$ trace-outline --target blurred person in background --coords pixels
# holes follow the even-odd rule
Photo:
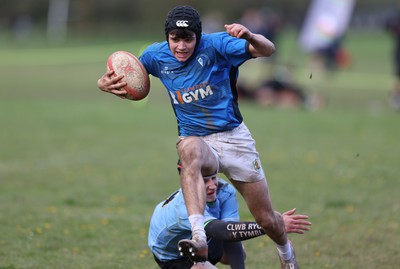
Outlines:
[[[324,70],[331,71],[336,71],[340,69],[345,69],[351,66],[351,56],[349,52],[345,46],[344,47],[344,42],[343,37],[337,37],[324,47],[315,50],[312,55],[315,64],[320,68]]]
[[[289,67],[284,65],[279,65],[274,68],[274,72],[268,76],[266,75],[267,79],[263,78],[259,84],[253,87],[239,81],[238,85],[239,99],[244,100],[252,101],[263,107],[292,108],[303,108],[306,104],[307,96],[304,90],[294,81],[294,77]]]
[[[265,234],[262,228],[254,222],[240,221],[239,216],[239,209],[235,188],[215,174],[204,178],[206,194],[205,228],[207,237],[207,242],[209,250],[208,255],[208,261],[214,265],[220,262],[229,266],[233,269],[244,269],[246,254],[241,241],[260,236]],[[154,256],[154,258],[161,269],[171,269],[175,268],[186,269],[193,268],[194,263],[190,258],[190,253],[181,253],[176,246],[181,239],[190,239],[191,235],[191,227],[182,193],[182,189],[179,189],[155,207],[150,223],[148,238],[148,244]],[[285,229],[287,233],[295,233],[302,234],[309,230],[311,224],[308,220],[308,215],[295,215],[296,209],[292,209],[282,214],[285,225]],[[195,265],[200,268],[204,267],[207,268],[212,265],[199,263]],[[178,172],[181,173],[182,166],[178,160]]]
[[[400,111],[400,6],[397,12],[393,16],[388,19],[385,26],[387,31],[391,34],[394,40],[393,63],[394,64],[395,78],[394,84],[392,92],[392,105],[395,110]]]
[[[298,39],[299,44],[302,50],[311,55],[311,68],[315,71],[332,74],[332,71],[339,69],[348,68],[351,64],[351,56],[345,45],[345,37],[353,12],[356,0],[337,1],[333,0],[312,0],[310,2],[301,27]]]
[[[252,32],[260,34],[272,42],[276,45],[278,41],[280,31],[284,28],[284,22],[283,18],[278,11],[265,7],[261,9],[250,8],[245,10],[242,15],[239,22]],[[271,63],[271,72],[273,72],[274,66],[276,64],[277,52],[267,58],[258,58],[261,60]]]

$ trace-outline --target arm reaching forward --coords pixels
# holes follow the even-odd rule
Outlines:
[[[240,221],[232,221],[212,220],[207,224],[205,228],[207,235],[221,240],[228,241],[242,241],[257,237],[265,234],[264,230],[256,222]],[[285,224],[285,231],[288,233],[293,233],[304,234],[305,232],[310,230],[311,222],[308,221],[308,216],[295,214],[296,209],[292,209],[282,214],[283,219]]]

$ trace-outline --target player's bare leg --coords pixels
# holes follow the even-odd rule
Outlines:
[[[273,210],[269,192],[268,186],[266,181],[261,181],[249,183],[231,180],[233,184],[240,193],[246,202],[249,209],[258,224],[262,226],[267,235],[276,243],[278,247],[281,264],[281,269],[299,269],[293,247],[288,239],[284,229],[284,224],[282,216],[277,212]],[[288,250],[282,253],[282,249]]]
[[[189,257],[195,262],[207,260],[207,248],[206,237],[204,229],[204,213],[206,201],[206,195],[203,177],[215,173],[218,167],[217,160],[206,143],[201,139],[197,137],[186,137],[177,144],[178,155],[181,161],[182,167],[180,176],[181,182],[181,186],[191,225],[192,231],[192,240],[181,240],[178,244],[181,253],[185,254],[189,253]]]

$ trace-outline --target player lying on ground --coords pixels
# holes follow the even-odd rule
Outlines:
[[[245,268],[245,253],[241,241],[265,234],[262,228],[254,222],[239,221],[238,204],[235,190],[230,184],[214,175],[204,178],[207,204],[205,214],[205,229],[208,239],[208,260],[213,264],[220,262],[224,264],[228,264],[234,269],[241,269]],[[197,252],[196,246],[191,245],[191,240],[185,241],[189,244],[181,244],[182,249],[178,250],[177,245],[179,241],[184,241],[191,238],[191,228],[181,188],[167,199],[156,206],[150,224],[148,242],[150,248],[158,265],[163,269],[179,268],[186,269],[191,268],[196,260],[197,255],[192,256],[192,252]],[[310,229],[310,223],[307,215],[295,215],[295,208],[282,214],[285,225],[286,232],[302,234]],[[179,162],[178,164],[178,172],[181,168]],[[201,267],[200,263],[196,266]]]

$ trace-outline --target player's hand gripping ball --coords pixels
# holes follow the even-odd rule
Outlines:
[[[124,80],[127,84],[123,89],[127,91],[126,98],[132,100],[140,100],[144,98],[148,95],[150,88],[150,83],[149,76],[146,70],[142,64],[137,57],[130,53],[125,51],[116,51],[109,56],[107,63],[107,68],[114,71],[116,75],[124,75],[123,82]]]

